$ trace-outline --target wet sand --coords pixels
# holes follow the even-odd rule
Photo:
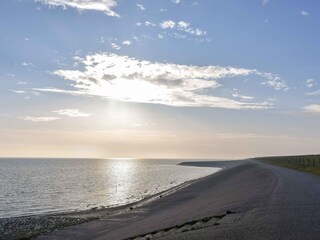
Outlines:
[[[247,160],[242,161],[228,162],[183,163],[185,165],[215,167],[219,166],[224,168],[222,171],[199,180],[166,196],[157,196],[156,200],[132,206],[130,210],[117,215],[103,217],[99,219],[67,228],[47,235],[38,237],[38,239],[153,239],[284,239],[319,239],[320,233],[320,178],[310,174]]]

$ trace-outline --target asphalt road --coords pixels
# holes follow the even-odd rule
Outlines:
[[[320,239],[320,177],[297,171],[251,161],[242,161],[240,162],[224,162],[202,163],[208,166],[224,166],[225,169],[215,174],[200,180],[182,189],[177,192],[136,208],[124,214],[67,228],[38,238],[41,239],[130,239],[147,239],[151,238],[176,240],[189,239],[285,239]]]

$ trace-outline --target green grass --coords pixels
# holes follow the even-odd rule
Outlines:
[[[270,164],[292,169],[309,173],[320,176],[320,155],[300,155],[298,156],[285,156],[265,157],[261,157],[253,158],[256,160]]]

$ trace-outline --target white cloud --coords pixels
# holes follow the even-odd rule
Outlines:
[[[132,44],[133,43],[129,40],[126,40],[122,42],[123,45],[127,45],[128,46]]]
[[[23,120],[35,122],[46,122],[58,120],[61,118],[57,117],[40,117],[28,116],[24,116],[20,118]]]
[[[277,74],[265,73],[259,73],[257,74],[267,79],[263,82],[262,81],[262,85],[265,85],[273,88],[277,91],[281,90],[286,91],[290,89],[286,84]]]
[[[320,104],[313,104],[311,105],[306,106],[305,105],[304,110],[309,113],[320,114]]]
[[[190,25],[191,24],[183,21],[180,21],[177,23],[178,27],[179,27],[183,29],[188,28]]]
[[[165,20],[159,23],[159,27],[163,30],[169,31],[167,35],[166,32],[159,33],[163,36],[164,35],[165,35],[173,37],[177,39],[180,39],[188,37],[185,33],[198,37],[202,37],[208,34],[207,33],[206,31],[198,28],[193,28],[189,22],[181,21],[176,22],[171,20]],[[158,25],[154,23],[149,21],[145,21],[144,24],[147,27],[155,27]],[[139,22],[135,24],[139,27],[143,25],[143,23]],[[196,39],[200,41],[206,41],[206,39],[198,38]],[[182,31],[185,34],[181,34]],[[170,31],[167,30],[172,30]]]
[[[111,43],[111,45],[112,49],[119,50],[121,49],[121,46],[120,46],[115,43]]]
[[[23,61],[22,66],[29,67],[33,67],[34,65],[32,63],[24,62]]]
[[[73,90],[69,90],[54,88],[35,88],[31,89],[35,92],[32,93],[36,93],[39,94],[39,92],[44,92],[59,93],[72,95],[77,96],[87,96],[88,94],[84,91]]]
[[[238,100],[240,101],[217,96],[208,92],[221,86],[220,80],[226,77],[231,77],[253,75],[257,75],[262,74],[255,70],[239,68],[215,66],[192,66],[167,63],[162,63],[139,60],[125,56],[121,56],[114,54],[96,54],[90,55],[82,59],[78,58],[76,59],[85,66],[83,70],[58,70],[53,73],[62,77],[68,81],[71,81],[74,90],[54,89],[33,89],[37,91],[63,93],[75,95],[96,96],[122,101],[146,103],[161,104],[173,106],[200,107],[211,107],[235,109],[262,109],[272,107],[272,104],[266,102],[256,103]]]
[[[178,0],[172,0],[170,1],[176,4],[178,4],[182,1]]]
[[[26,93],[26,91],[20,90],[12,90],[10,91],[18,94],[22,94]]]
[[[309,16],[310,14],[306,11],[301,11],[301,15],[304,16]]]
[[[250,101],[254,99],[254,97],[250,96],[243,95],[239,94],[237,90],[235,88],[235,92],[231,95],[235,98],[238,98],[245,101]]]
[[[262,5],[264,6],[269,3],[269,0],[262,0]]]
[[[119,17],[119,16],[115,11],[111,10],[117,6],[117,1],[115,0],[35,0],[35,2],[39,2],[43,4],[47,5],[51,7],[57,7],[59,6],[65,8],[69,7],[74,8],[81,11],[88,10],[92,10],[99,11],[103,12],[109,16]]]
[[[176,23],[174,21],[170,20],[165,20],[167,21],[164,21],[160,23],[160,27],[163,29],[169,29],[167,28],[171,29],[175,28]]]
[[[154,27],[157,25],[154,23],[149,21],[145,21],[145,26],[150,27]]]
[[[63,109],[59,110],[53,111],[54,113],[58,113],[57,114],[66,116],[71,117],[89,117],[91,114],[86,113],[82,112],[78,109]]]
[[[141,4],[136,4],[137,8],[142,11],[146,10],[146,8]]]
[[[313,79],[307,79],[306,82],[307,87],[310,88],[315,86],[316,85],[316,81]]]
[[[207,34],[206,31],[202,30],[198,28],[192,28],[190,25],[190,23],[183,21],[175,22],[171,20],[165,20],[159,24],[162,29],[176,29],[183,32],[196,36],[203,36]]]

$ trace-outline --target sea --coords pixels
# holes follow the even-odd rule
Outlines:
[[[197,160],[143,159],[54,159],[37,158],[33,159],[29,158],[0,158],[0,218],[4,218],[47,214],[87,210],[96,207],[110,207],[119,206],[138,201],[191,180],[206,176],[214,173],[220,170],[219,168],[210,168],[183,166],[177,164],[187,161],[195,161]]]

